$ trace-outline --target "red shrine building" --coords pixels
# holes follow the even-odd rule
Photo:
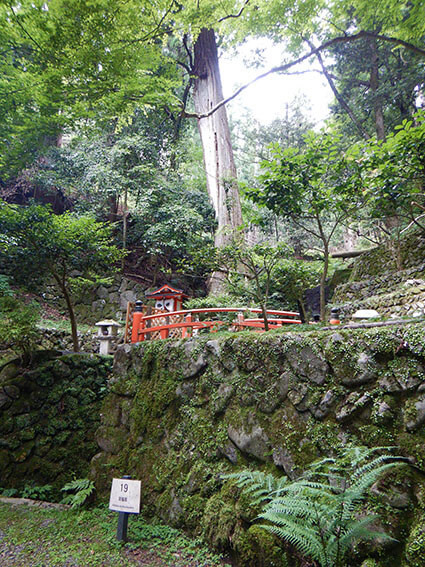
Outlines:
[[[176,289],[167,284],[150,293],[146,293],[146,298],[155,300],[155,308],[165,311],[171,312],[178,311],[182,310],[182,305],[183,299],[188,297],[182,290]]]

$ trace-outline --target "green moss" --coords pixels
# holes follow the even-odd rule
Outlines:
[[[425,555],[425,515],[423,512],[416,520],[407,540],[406,543],[405,559],[401,567],[423,567]]]
[[[34,357],[34,367],[16,376],[16,380],[10,384],[19,392],[19,396],[5,412],[0,415],[1,444],[8,446],[12,459],[3,463],[2,479],[16,486],[22,486],[32,480],[35,484],[64,483],[72,478],[73,473],[86,477],[90,459],[98,449],[94,441],[94,434],[100,419],[100,404],[110,367],[104,360],[94,356],[82,355],[69,355],[59,358],[55,353],[44,357]]]
[[[96,465],[96,479],[109,489],[107,478],[125,471],[142,480],[143,504],[145,511],[197,533],[200,529],[205,537],[217,547],[235,552],[243,565],[286,565],[286,557],[278,542],[268,533],[251,524],[257,513],[236,491],[222,484],[222,473],[243,467],[260,468],[279,474],[273,460],[286,468],[285,458],[296,475],[319,456],[334,455],[342,445],[398,446],[403,454],[417,458],[420,465],[425,457],[425,431],[407,432],[402,425],[402,410],[408,399],[413,399],[414,389],[407,380],[420,379],[420,338],[425,336],[424,325],[419,324],[421,331],[390,329],[308,331],[299,334],[284,332],[264,334],[216,334],[217,353],[204,345],[212,336],[200,339],[186,348],[187,342],[155,341],[130,350],[127,361],[121,359],[119,366],[126,374],[113,377],[113,393],[105,400],[102,411],[106,436],[122,435],[120,453],[103,455]],[[229,440],[228,427],[247,431],[260,426],[271,443],[263,464],[239,451]],[[395,510],[387,500],[378,506],[378,499],[374,505],[382,514],[384,525],[394,529],[399,542],[408,537],[411,509]],[[341,424],[337,421],[336,415],[352,393],[359,399],[366,394],[371,402]],[[402,552],[400,543],[389,559],[386,549],[373,552],[368,547],[356,556],[359,566],[363,558],[373,555],[382,567],[394,567]],[[401,373],[405,389],[390,394],[376,385],[385,372],[395,376]],[[373,379],[364,384],[346,384],[346,379],[366,370],[375,372]],[[379,421],[376,408],[385,400],[395,415],[390,421]],[[328,415],[316,416],[317,407],[330,390],[333,402]],[[400,342],[400,332],[409,337],[414,352],[395,356]],[[288,398],[275,385],[284,372],[290,373]],[[311,379],[309,357],[320,367],[315,376],[323,377],[324,383],[317,384]],[[358,361],[361,353],[367,353],[369,362]],[[202,371],[195,370],[200,356]],[[291,567],[298,562],[288,557]]]
[[[241,564],[245,567],[289,567],[287,555],[274,536],[263,529],[254,525],[245,531],[241,531],[235,542],[234,546],[240,558]]]
[[[220,494],[216,494],[208,500],[203,513],[201,524],[204,537],[218,549],[224,549],[228,548],[230,539],[235,527],[237,520],[234,505]]]
[[[179,499],[179,502],[182,508],[182,512],[184,519],[183,526],[195,534],[199,533],[200,529],[200,521],[202,517],[206,502],[206,499],[199,494],[193,494],[195,495],[186,496]]]

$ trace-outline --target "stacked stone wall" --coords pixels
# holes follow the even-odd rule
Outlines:
[[[260,538],[258,529],[250,524],[256,513],[222,475],[245,468],[260,469],[295,479],[315,458],[334,455],[344,446],[396,447],[396,452],[408,457],[420,468],[425,468],[425,323],[376,329],[294,332],[247,333],[176,342],[154,341],[137,346],[124,345],[116,353],[110,393],[104,400],[102,425],[96,434],[101,451],[92,461],[92,472],[99,487],[107,491],[112,477],[126,473],[142,481],[143,507],[145,513],[160,517],[165,521],[203,535],[216,547],[231,550],[244,566],[273,565],[275,541]],[[357,566],[368,556],[378,558],[378,567],[421,567],[421,563],[407,562],[408,546],[417,545],[416,557],[425,557],[425,548],[418,535],[425,525],[425,486],[421,478],[406,470],[401,477],[394,479],[386,495],[375,489],[374,504],[382,515],[384,527],[400,542],[378,551],[364,548],[346,565]],[[301,565],[294,560],[286,565]],[[265,551],[266,540],[272,546]]]
[[[3,365],[0,373],[0,486],[5,488],[52,484],[59,488],[74,478],[87,477],[90,460],[97,451],[94,435],[100,421],[100,404],[106,389],[107,378],[112,364],[111,358],[84,354],[61,355],[57,352],[41,351],[33,354],[31,366],[23,368],[19,359]]]
[[[144,299],[146,287],[128,278],[116,277],[113,283],[109,286],[102,285],[89,288],[74,294],[73,297],[76,316],[78,321],[84,323],[92,324],[100,320],[112,318],[121,321],[125,320],[128,302],[132,302],[138,299]],[[65,313],[65,302],[59,295],[56,286],[52,284],[46,286],[46,290],[43,298],[50,304]]]
[[[403,262],[403,270],[397,270],[390,252],[383,247],[370,251],[353,261],[349,281],[337,286],[332,297],[332,303],[329,307],[339,307],[343,319],[348,319],[359,309],[375,309],[383,318],[408,317],[424,318],[425,314],[425,234],[415,233],[402,240],[401,255]]]

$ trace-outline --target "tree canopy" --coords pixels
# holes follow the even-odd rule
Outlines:
[[[337,137],[323,132],[316,134],[312,132],[305,137],[305,146],[298,148],[291,147],[282,149],[278,145],[274,146],[273,159],[262,163],[263,172],[259,178],[260,186],[247,190],[246,194],[257,204],[265,206],[282,217],[291,219],[293,223],[312,235],[320,242],[324,257],[324,268],[321,281],[321,316],[324,317],[325,301],[324,289],[327,276],[330,243],[338,226],[358,209],[361,198],[362,179],[356,161],[350,154],[341,152],[341,146]]]
[[[121,257],[122,253],[112,242],[112,227],[96,221],[90,216],[78,217],[70,213],[55,216],[48,208],[34,205],[23,208],[2,203],[0,209],[0,261],[2,266],[7,266],[7,271],[16,283],[30,287],[46,275],[52,277],[66,302],[72,328],[72,335],[75,351],[79,349],[76,323],[72,300],[72,285],[84,285],[101,280],[101,277],[113,273],[115,265]]]
[[[0,186],[33,184],[36,189],[61,192],[77,213],[89,211],[103,219],[122,220],[122,240],[154,255],[184,264],[188,257],[175,251],[179,248],[191,251],[191,258],[199,256],[196,248],[210,245],[213,220],[203,195],[205,186],[216,185],[210,194],[219,228],[215,235],[216,246],[224,244],[233,227],[258,220],[277,226],[277,215],[298,225],[300,230],[321,240],[326,256],[337,225],[367,194],[359,192],[358,169],[362,169],[362,181],[373,178],[369,171],[394,150],[384,145],[373,147],[373,138],[394,143],[392,132],[400,120],[410,121],[423,88],[425,8],[420,0],[373,4],[363,1],[329,3],[322,0],[226,0],[222,2],[190,0],[182,4],[174,0],[139,1],[26,0],[16,4],[0,1],[0,95]],[[298,130],[286,120],[283,137],[277,129],[254,136],[253,149],[269,160],[262,178],[263,192],[250,195],[273,212],[260,216],[245,203],[240,204],[232,144],[221,89],[217,49],[235,48],[250,37],[267,37],[282,47],[282,62],[268,72],[297,72],[297,64],[316,57],[336,97],[335,116],[325,136],[303,138],[299,132],[308,128],[308,121],[297,118]],[[183,118],[195,117],[201,133],[205,181],[193,178],[193,161],[200,160],[199,142],[192,136],[189,143],[197,158],[189,158],[175,140],[184,136]],[[371,139],[369,150],[362,149],[362,160],[345,153],[346,146],[361,137]],[[282,141],[285,149],[265,149],[266,140]],[[415,223],[423,205],[418,200],[411,221]],[[250,184],[256,168],[252,168],[241,176]],[[422,189],[417,180],[410,183],[419,199]],[[394,190],[388,168],[380,171]],[[273,236],[279,239],[283,232],[276,229]],[[375,184],[370,183],[369,198]]]

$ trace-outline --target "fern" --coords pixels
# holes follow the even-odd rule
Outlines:
[[[252,471],[246,470],[239,473],[230,474],[225,476],[224,478],[233,479],[238,487],[243,489],[245,493],[251,496],[252,500],[252,505],[256,506],[261,503],[265,502],[280,494],[283,488],[287,485],[288,481],[287,477],[277,478],[270,474],[266,474],[260,471]]]
[[[355,540],[390,539],[386,534],[376,531],[372,525],[377,517],[361,515],[361,504],[365,499],[372,485],[385,473],[404,464],[389,455],[376,455],[382,448],[368,449],[361,446],[344,450],[338,458],[327,458],[313,463],[301,478],[291,482],[285,477],[277,479],[272,475],[259,472],[246,471],[226,476],[234,481],[242,490],[253,498],[255,504],[262,504],[262,510],[258,518],[267,521],[262,527],[298,549],[301,553],[317,562],[322,567],[341,567],[346,564],[344,558]]]
[[[61,490],[63,492],[68,492],[69,494],[65,495],[61,502],[62,504],[66,504],[71,506],[71,508],[77,508],[81,507],[88,501],[89,497],[93,494],[95,490],[95,486],[92,480],[86,479],[77,479],[70,482],[63,486]]]

